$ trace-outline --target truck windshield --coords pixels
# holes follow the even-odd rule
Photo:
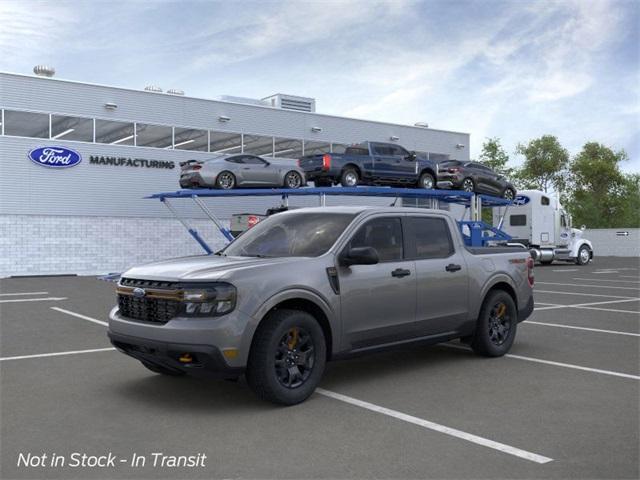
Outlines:
[[[223,250],[220,254],[231,256],[283,257],[297,256],[316,257],[326,253],[353,219],[355,214],[333,213],[315,213],[301,212],[297,213],[276,214],[262,221],[239,237]]]

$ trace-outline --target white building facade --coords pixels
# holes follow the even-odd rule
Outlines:
[[[366,140],[397,143],[408,149],[427,153],[434,159],[469,159],[469,134],[316,114],[314,100],[277,94],[262,101],[245,101],[241,99],[210,100],[159,92],[118,88],[33,76],[0,73],[0,276],[67,274],[99,274],[121,271],[131,265],[168,257],[201,253],[200,248],[160,202],[143,198],[153,193],[178,190],[179,162],[191,159],[206,159],[217,153],[251,153],[264,156],[296,159],[306,154],[343,151],[346,145]],[[228,220],[233,213],[251,212],[260,213],[279,202],[278,198],[262,197],[208,202],[209,206],[220,219]],[[47,168],[29,159],[29,152],[47,148],[72,150],[81,160],[69,168]],[[214,246],[223,246],[223,240],[211,222],[205,221],[197,209],[185,206],[179,209],[198,229],[201,235]],[[361,198],[333,198],[331,204],[367,202]],[[312,204],[314,199],[295,199],[300,204]]]

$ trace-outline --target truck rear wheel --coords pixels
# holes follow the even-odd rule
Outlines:
[[[493,357],[503,356],[510,350],[515,338],[518,319],[515,303],[511,296],[504,290],[495,290],[487,296],[482,306],[471,343],[471,347],[475,353],[482,356]]]
[[[359,176],[357,171],[353,168],[348,167],[342,172],[340,182],[343,187],[354,187],[358,185],[359,181]]]
[[[433,175],[429,173],[425,172],[420,176],[418,184],[418,188],[429,189],[434,189],[436,185],[436,183]]]
[[[273,311],[259,326],[253,340],[246,371],[247,383],[258,397],[271,402],[284,405],[294,405],[307,399],[314,391],[322,376],[326,361],[326,345],[322,329],[313,316],[303,311],[282,309]]]

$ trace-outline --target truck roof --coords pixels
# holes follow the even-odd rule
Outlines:
[[[443,210],[412,207],[400,207],[364,206],[325,206],[323,207],[306,207],[288,211],[282,213],[319,212],[353,214],[359,214],[365,212],[396,213],[434,213],[443,214],[451,216],[450,212]]]

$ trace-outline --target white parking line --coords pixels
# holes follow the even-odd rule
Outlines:
[[[598,279],[597,281],[611,282],[620,283],[640,283],[640,281],[622,280],[602,279]],[[573,277],[573,280],[583,280],[592,281],[592,279],[586,278]]]
[[[551,291],[534,289],[534,293],[547,293],[551,294],[572,295],[578,296],[599,297],[611,298],[626,299],[640,299],[636,297],[623,296],[609,295],[588,293],[576,292]]]
[[[45,298],[40,298],[18,299],[6,299],[0,300],[0,303],[11,303],[24,302],[47,301],[58,301],[67,300],[67,297],[49,297]]]
[[[26,355],[22,356],[4,357],[0,358],[0,361],[7,361],[27,359],[49,357],[71,355],[79,354],[100,352],[111,351],[115,351],[115,348],[111,347],[110,348],[90,349],[86,350],[82,350],[59,352],[42,354]]]
[[[615,331],[609,330],[591,328],[551,323],[541,322],[527,320],[518,325],[536,325],[554,327],[587,331],[592,332],[613,334],[629,336],[640,337],[640,334],[636,333]]]
[[[640,290],[640,287],[626,287],[606,285],[591,285],[583,284],[563,283],[536,281],[537,284],[552,285],[569,286],[573,286],[587,288],[605,288],[612,289],[633,290]]]
[[[627,299],[619,299],[606,301],[585,303],[580,304],[566,305],[561,305],[557,304],[549,306],[539,307],[541,308],[535,307],[534,310],[549,310],[563,308],[580,308],[595,309],[614,312],[619,311],[625,312],[636,313],[635,311],[622,310],[608,309],[596,308],[592,306],[599,305],[609,304],[616,303],[622,303],[636,301],[640,300],[640,298],[629,298]]]
[[[580,271],[580,269],[554,269],[553,272],[569,272]]]
[[[57,307],[49,307],[53,310],[63,313],[92,322],[100,325],[107,326],[109,326],[107,322],[90,317]]]
[[[48,292],[21,292],[17,293],[1,293],[0,296],[15,296],[34,295],[47,295],[50,293]]]
[[[631,310],[615,309],[600,308],[596,307],[586,306],[579,306],[575,308],[593,310],[597,310],[602,311],[619,313],[636,314],[640,314],[640,311]]]
[[[630,278],[637,279],[640,277],[637,275],[633,276],[627,275],[619,275],[620,278]]]
[[[389,416],[393,418],[448,435],[473,443],[537,463],[544,464],[553,461],[553,459],[488,439],[413,416],[394,410],[321,388],[317,388],[316,392],[321,395],[337,400],[374,412]]]
[[[594,271],[593,274],[608,274],[619,273],[619,271],[617,270],[607,270],[605,271]]]
[[[573,369],[606,375],[632,379],[636,380],[640,380],[640,376],[618,372],[587,367],[578,365],[559,362],[511,354],[505,354],[504,356],[508,358],[512,358],[531,362],[557,366],[565,368]],[[471,351],[468,347],[450,344],[441,344],[442,346],[460,350]]]

